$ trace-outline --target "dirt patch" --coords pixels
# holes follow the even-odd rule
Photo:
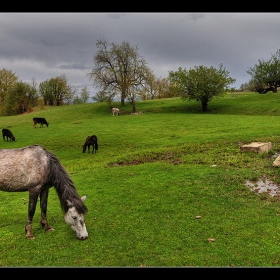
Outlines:
[[[179,157],[183,155],[181,155],[177,153],[173,153],[168,152],[161,154],[155,154],[143,155],[139,156],[135,159],[129,160],[130,159],[115,162],[109,163],[109,167],[123,166],[136,165],[137,165],[145,163],[149,163],[159,161],[165,161],[175,165],[182,164],[185,162]]]

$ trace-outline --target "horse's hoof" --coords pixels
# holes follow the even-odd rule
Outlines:
[[[48,224],[47,223],[44,227],[45,231],[54,231],[54,229]]]
[[[27,240],[28,239],[32,239],[31,240],[36,238],[32,235],[26,235]]]

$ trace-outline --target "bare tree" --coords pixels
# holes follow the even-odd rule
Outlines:
[[[94,86],[101,89],[100,92],[109,94],[107,100],[111,100],[115,97],[119,95],[122,107],[126,99],[133,105],[133,112],[135,109],[135,102],[142,88],[145,86],[146,80],[151,71],[149,69],[146,65],[146,61],[139,55],[137,46],[135,47],[130,46],[129,42],[125,41],[122,44],[118,45],[114,43],[109,43],[105,40],[98,40],[96,45],[99,50],[94,56],[94,68],[88,75]]]

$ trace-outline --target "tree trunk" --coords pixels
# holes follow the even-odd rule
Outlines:
[[[122,91],[121,96],[121,106],[124,106],[124,101],[126,96],[124,91],[123,93]]]
[[[207,110],[207,108],[208,102],[202,102],[204,101],[201,102],[202,106],[202,112],[206,112]]]
[[[135,113],[136,111],[136,105],[134,101],[132,104],[132,113]]]

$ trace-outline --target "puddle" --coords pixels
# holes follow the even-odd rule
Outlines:
[[[263,178],[253,182],[248,180],[245,182],[246,186],[250,187],[251,190],[259,194],[264,193],[266,193],[273,197],[273,196],[278,195],[280,195],[280,185],[278,185],[273,182],[267,178]]]

